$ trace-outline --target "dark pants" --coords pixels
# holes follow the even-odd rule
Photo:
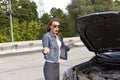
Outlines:
[[[44,69],[44,72],[45,80],[59,80],[59,63],[57,63],[45,62],[44,67],[43,71]]]

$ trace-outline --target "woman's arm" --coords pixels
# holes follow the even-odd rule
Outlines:
[[[47,36],[45,34],[42,39],[42,43],[43,49],[42,51],[44,55],[47,55],[49,52],[50,51],[49,46],[49,40]]]

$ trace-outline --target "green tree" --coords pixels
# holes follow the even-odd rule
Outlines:
[[[23,0],[15,1],[17,0],[12,0],[12,4],[13,6],[12,7],[14,14],[13,16],[16,18],[18,18],[20,23],[23,22],[24,22],[24,20],[28,21],[28,22],[32,20],[37,20],[38,18],[37,7],[35,3],[35,2],[32,1],[31,3],[30,0]]]
[[[7,15],[6,17],[7,13],[6,15],[7,8],[6,3],[7,5],[7,1],[5,0],[0,0],[0,42],[5,42],[10,41],[10,36],[9,38],[10,34],[9,32],[10,32],[8,25],[9,27],[9,19]]]
[[[54,7],[50,10],[51,17],[52,16],[54,18],[59,18],[63,16],[64,16],[64,15],[63,11],[59,8],[58,9]]]
[[[13,24],[14,28],[13,29],[14,35],[13,33],[14,37],[14,41],[22,41],[21,31],[22,31],[19,23],[19,19],[14,19]]]
[[[51,17],[48,13],[44,13],[41,17],[40,19],[43,24],[48,24],[49,20],[50,22]]]
[[[111,9],[111,10],[120,11],[120,1],[119,0],[115,0],[112,8]]]
[[[38,19],[37,7],[35,3],[35,2],[28,0],[11,0],[12,8],[13,25],[14,39],[14,41],[32,40],[38,39],[38,37],[40,30],[41,24],[40,26],[41,22]],[[0,0],[0,20],[1,18],[0,23],[0,29],[1,39],[2,39],[4,40],[0,40],[0,42],[4,42],[11,41],[10,29],[10,25],[9,14],[10,14],[9,7],[9,0]]]
[[[69,19],[69,23],[71,23],[68,25],[72,27],[70,28],[74,28],[71,30],[74,30],[75,35],[77,35],[75,27],[75,23],[77,18],[81,16],[96,12],[106,11],[110,11],[113,6],[113,0],[72,0],[71,4],[67,6],[68,13],[69,15],[68,14]]]
[[[91,0],[92,4],[94,8],[94,12],[99,12],[106,11],[110,11],[113,6],[113,0]]]
[[[47,25],[51,18],[51,17],[48,13],[44,13],[43,16],[42,15],[40,19],[42,23],[41,28],[39,34],[39,38],[41,39],[43,35],[47,32]]]

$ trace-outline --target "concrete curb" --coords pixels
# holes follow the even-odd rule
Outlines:
[[[27,41],[17,42],[5,43],[1,43],[0,46],[0,56],[3,55],[5,55],[18,54],[22,53],[22,54],[26,52],[31,52],[29,53],[36,51],[41,51],[42,49],[42,41],[40,40],[35,40],[33,41]],[[79,37],[74,37],[70,38],[65,38],[63,39],[66,45],[67,45],[71,48],[80,47],[78,46],[83,46],[83,43],[81,42]]]

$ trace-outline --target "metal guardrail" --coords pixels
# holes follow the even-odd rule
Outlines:
[[[36,40],[32,41],[26,41],[16,42],[4,43],[0,43],[0,55],[3,54],[17,53],[20,52],[32,51],[41,50],[42,48],[42,41],[40,40]],[[68,45],[70,47],[76,47],[82,45],[83,45],[83,44],[80,39],[79,37],[73,37],[69,38],[65,38],[63,39],[66,45]]]

